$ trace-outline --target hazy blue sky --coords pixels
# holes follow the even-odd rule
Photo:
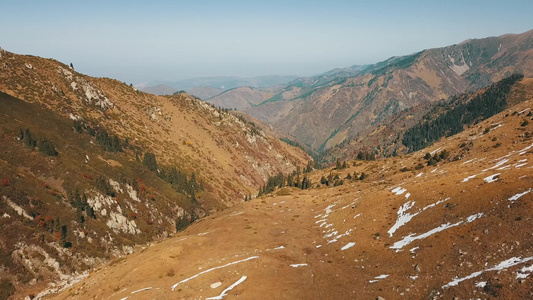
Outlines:
[[[112,1],[0,0],[0,47],[13,52],[54,58],[65,63],[73,63],[77,70],[90,75],[116,78],[123,81],[135,83],[158,80],[169,81],[194,77],[228,75],[253,76],[273,74],[284,75],[311,75],[339,67],[378,62],[392,56],[408,54],[424,49],[458,43],[466,39],[524,32],[533,28],[533,1],[369,1],[231,1],[204,1],[200,0],[180,1]]]

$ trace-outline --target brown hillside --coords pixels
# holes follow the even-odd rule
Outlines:
[[[459,44],[440,48],[424,50],[414,54],[390,58],[385,61],[365,67],[362,71],[321,82],[321,75],[306,81],[296,81],[259,105],[248,108],[246,112],[273,125],[277,129],[292,136],[316,150],[330,149],[346,140],[355,139],[369,130],[376,130],[376,124],[409,108],[426,103],[430,103],[472,90],[477,90],[514,73],[520,73],[528,77],[533,76],[533,62],[531,54],[533,50],[533,30],[520,34],[469,40]]]
[[[76,72],[65,65],[53,60],[42,59],[38,57],[18,55],[4,51],[0,55],[0,90],[28,102],[37,102],[65,117],[96,122],[145,150],[154,152],[160,161],[177,165],[189,172],[197,172],[200,177],[213,186],[214,196],[202,203],[209,207],[218,206],[220,202],[231,203],[239,202],[248,194],[254,194],[257,188],[270,176],[280,172],[287,173],[295,169],[296,165],[305,165],[309,158],[302,152],[264,134],[261,129],[255,130],[232,115],[218,111],[205,103],[185,94],[170,96],[157,96],[140,92],[118,81],[105,78],[92,78]]]
[[[303,168],[310,158],[299,149],[285,144],[265,130],[241,117],[213,107],[188,95],[157,96],[137,91],[132,87],[112,79],[85,76],[54,60],[13,54],[0,49],[0,226],[4,234],[0,235],[0,300],[14,293],[14,299],[48,288],[59,289],[86,276],[91,269],[133,252],[135,246],[162,240],[198,219],[254,196],[269,176],[292,172],[299,166]]]
[[[398,299],[456,299],[475,298],[532,299],[533,241],[531,234],[533,203],[533,140],[532,103],[530,99],[429,148],[406,156],[371,162],[350,162],[347,169],[312,172],[313,189],[307,190],[285,188],[204,219],[171,239],[148,247],[91,274],[82,282],[51,299],[78,299],[97,298],[116,299],[221,298],[266,299]],[[343,185],[335,187],[322,186],[318,183],[321,176],[333,173],[343,178],[355,172],[359,175],[363,172],[369,176],[361,181],[345,179]],[[443,156],[437,166],[426,166],[425,152]]]

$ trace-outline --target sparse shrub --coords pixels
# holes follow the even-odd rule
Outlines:
[[[56,156],[59,154],[58,153],[55,148],[55,147],[52,143],[47,140],[43,138],[43,139],[40,140],[38,144],[38,151],[42,153],[49,156]]]
[[[76,132],[81,133],[82,133],[83,126],[82,128],[82,122],[79,120],[74,120],[73,125],[73,126],[76,131]]]
[[[450,154],[446,149],[444,150],[439,154],[439,158],[443,160],[446,160],[449,156]]]
[[[147,151],[144,155],[143,160],[143,166],[145,166],[150,170],[155,172],[156,170],[157,172],[158,167],[156,159],[155,154],[148,152]]]
[[[529,123],[529,121],[528,120],[524,120],[520,125],[522,127],[524,127],[528,125]]]
[[[430,157],[432,157],[430,153],[426,153],[424,157],[424,159],[428,160],[432,158]]]
[[[420,163],[419,162],[417,166],[415,166],[415,170],[419,170],[425,167],[424,166],[424,165]]]
[[[410,171],[410,169],[406,167],[404,167],[400,169],[401,172],[405,172]]]
[[[176,222],[175,228],[176,226],[176,232],[179,232],[187,228],[190,224],[190,223],[186,217],[180,217]]]
[[[430,159],[427,163],[428,166],[436,166],[438,164],[437,159],[436,161],[433,157],[432,159]]]
[[[343,185],[344,181],[342,180],[337,180],[334,182],[334,186],[338,186]]]
[[[174,270],[172,269],[170,269],[167,273],[166,275],[169,277],[173,277],[175,274]]]
[[[120,140],[117,136],[113,135],[110,135],[106,130],[102,129],[101,129],[97,131],[95,135],[96,141],[105,151],[114,152],[123,152]]]
[[[497,148],[501,146],[501,143],[496,143],[493,147],[493,148]]]
[[[363,180],[369,176],[363,172],[362,171],[360,178],[359,176],[359,180]]]
[[[36,147],[37,143],[32,137],[30,130],[28,128],[24,130],[20,129],[20,132],[19,139],[23,141],[24,144],[28,147],[32,149]]]

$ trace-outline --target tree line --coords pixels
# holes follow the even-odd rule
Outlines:
[[[489,86],[486,91],[475,96],[470,101],[465,102],[471,95],[468,94],[453,98],[451,102],[444,105],[443,111],[435,118],[434,111],[429,113],[416,125],[405,132],[402,142],[408,149],[410,153],[425,148],[441,138],[445,136],[450,136],[463,131],[465,126],[469,126],[486,119],[504,110],[507,106],[507,98],[512,86],[523,78],[523,74],[514,74],[506,78]]]

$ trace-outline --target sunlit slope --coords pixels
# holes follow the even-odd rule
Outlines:
[[[379,296],[386,299],[478,298],[526,299],[531,297],[531,276],[533,261],[533,240],[531,236],[533,203],[533,146],[532,101],[526,101],[429,148],[406,156],[379,161],[349,163],[346,169],[314,172],[312,178],[315,188],[304,190],[285,188],[212,216],[194,225],[165,242],[149,247],[92,274],[84,281],[58,295],[59,299],[102,297],[112,299],[222,298],[265,299],[374,299]],[[319,186],[320,177],[331,173],[345,178],[349,172],[369,175],[362,181],[344,179],[344,184],[336,187]],[[436,165],[428,166],[428,159],[423,157],[428,153],[442,157]]]

